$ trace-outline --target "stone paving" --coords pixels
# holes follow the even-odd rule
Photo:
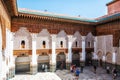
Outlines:
[[[89,67],[88,69],[88,67],[84,69],[83,73],[80,73],[79,78],[80,79],[76,79],[76,76],[75,78],[74,73],[70,73],[69,71],[65,70],[59,71],[61,70],[56,71],[56,74],[63,80],[113,80],[112,77],[112,75],[110,74],[106,74],[106,71],[101,68],[98,68],[96,74],[93,72],[93,67]],[[119,77],[115,80],[120,80],[120,77]],[[61,74],[60,75],[60,73],[61,73]]]
[[[80,79],[76,79],[76,76],[74,76],[74,73],[70,73],[70,71],[66,70],[58,70],[55,72],[42,72],[38,73],[35,75],[31,75],[27,74],[21,75],[20,74],[15,76],[16,77],[10,80],[113,80],[112,77],[112,75],[110,74],[106,74],[106,71],[101,68],[97,68],[97,70],[96,75],[93,71],[93,67],[86,67],[85,69],[84,67],[83,73],[80,73],[79,78]],[[116,77],[118,78],[114,80],[120,80],[120,77]]]
[[[38,73],[35,75],[31,75],[27,74],[29,75],[26,74],[22,75],[23,74],[15,75],[15,78],[11,79],[12,80],[61,80],[55,73],[49,72],[40,72],[42,73]]]

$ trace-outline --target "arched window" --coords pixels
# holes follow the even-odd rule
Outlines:
[[[60,44],[61,47],[63,47],[63,41],[61,41]]]
[[[25,48],[25,41],[23,39],[21,42],[21,48]]]
[[[76,48],[78,44],[76,40],[75,44]]]
[[[91,45],[90,42],[88,42],[88,46],[90,49]]]
[[[46,48],[46,43],[47,42],[43,41],[43,48]]]

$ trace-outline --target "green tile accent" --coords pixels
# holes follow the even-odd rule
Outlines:
[[[97,21],[93,19],[89,19],[80,17],[75,17],[62,15],[49,13],[47,12],[34,11],[24,10],[19,10],[18,8],[18,12],[22,13],[33,14],[41,16],[45,16],[57,18],[66,19],[79,21],[90,22],[97,22]]]
[[[32,11],[28,10],[24,10],[18,9],[18,12],[22,13],[31,14],[37,15],[40,16],[52,17],[57,18],[71,20],[79,21],[88,22],[98,22],[105,21],[110,19],[115,18],[120,16],[120,13],[112,14],[114,15],[107,16],[103,18],[97,19],[99,20],[85,18],[80,17],[76,17],[64,15],[62,15],[51,13],[46,12],[34,11],[30,10]]]

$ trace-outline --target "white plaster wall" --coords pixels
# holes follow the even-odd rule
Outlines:
[[[44,40],[46,44],[46,48],[44,49],[48,49],[52,47],[50,45],[51,43],[49,37],[37,37],[36,42],[37,40],[37,49],[43,49],[43,42]]]
[[[68,46],[67,47],[68,42],[67,44],[67,39],[64,37],[57,37],[56,44],[56,48],[61,48],[61,47],[60,42],[63,41],[63,47],[62,48],[67,48]]]
[[[50,34],[47,29],[42,29],[42,31],[37,34],[37,40],[36,38],[37,44],[37,49],[43,49],[43,42],[44,40],[46,44],[46,48],[44,49],[48,49],[51,48],[51,43],[52,45],[51,38]]]
[[[58,34],[56,38],[56,48],[61,48],[60,44],[61,41],[63,41],[63,47],[62,48],[68,48],[68,39],[67,35],[64,30],[61,30]]]
[[[32,48],[32,44],[31,46],[32,43],[32,40],[31,39],[27,39],[29,38],[27,37],[23,35],[24,36],[19,36],[14,38],[14,50],[27,49],[31,49]],[[21,48],[21,41],[24,40],[25,42],[25,48]]]
[[[88,34],[86,37],[85,42],[86,49],[87,48],[94,48],[94,37],[91,32],[89,33]],[[88,42],[90,42],[90,47],[89,47]]]
[[[21,27],[16,33],[15,31],[14,37],[14,41],[13,39],[14,45],[13,43],[14,48],[13,46],[14,50],[27,49],[32,49],[32,39],[31,35],[27,29],[23,27]],[[21,48],[21,41],[24,40],[25,42],[25,48]]]
[[[76,38],[73,40],[72,47],[75,48],[76,48],[76,40],[77,42],[77,46],[78,48],[82,48],[82,38],[81,34],[77,31],[76,31],[73,36],[73,38]]]

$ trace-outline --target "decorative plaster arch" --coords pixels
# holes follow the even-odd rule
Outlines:
[[[63,30],[62,30],[58,33],[57,38],[59,37],[63,37],[67,38],[67,35],[65,31]]]
[[[45,48],[49,49],[47,48],[51,48],[51,38],[50,34],[47,29],[42,29],[42,31],[38,33],[36,40],[37,44],[36,47],[37,45],[37,49],[41,49]],[[43,42],[45,42],[45,45],[43,45]]]
[[[102,59],[103,55],[102,51],[98,51],[97,54],[99,60]]]
[[[72,47],[76,47],[76,41],[77,43],[77,47],[82,47],[82,37],[80,33],[78,32],[80,31],[76,31],[73,36],[74,39],[75,37],[75,40],[73,42]]]
[[[106,54],[106,62],[111,63],[112,63],[112,53],[108,52]]]
[[[26,29],[28,28],[22,27],[21,26],[19,30],[15,32],[14,37],[22,36],[26,36],[30,38],[31,38],[30,32]]]
[[[60,52],[60,53],[56,55],[56,62],[58,60],[59,56],[59,55],[63,55],[65,59],[66,62],[66,54],[64,52]],[[62,56],[61,58],[63,58]]]
[[[91,32],[89,32],[85,39],[86,45],[86,47],[94,47],[94,37]],[[91,44],[88,44],[89,43]]]
[[[20,47],[21,45],[21,41],[23,41],[24,39],[25,43],[25,48],[23,49],[31,49],[32,47],[32,37],[30,33],[27,29],[28,28],[23,27],[22,26],[19,30],[14,33],[14,41],[13,39],[14,43],[14,47],[13,48],[18,50],[22,48]]]
[[[37,37],[49,37],[50,39],[50,34],[48,30],[46,29],[42,29],[42,31],[38,33]]]
[[[56,46],[58,48],[66,48],[68,47],[68,38],[66,32],[63,30],[61,30],[58,34],[56,38],[56,43],[57,41]],[[61,40],[63,44],[62,43],[62,47],[61,46]]]

